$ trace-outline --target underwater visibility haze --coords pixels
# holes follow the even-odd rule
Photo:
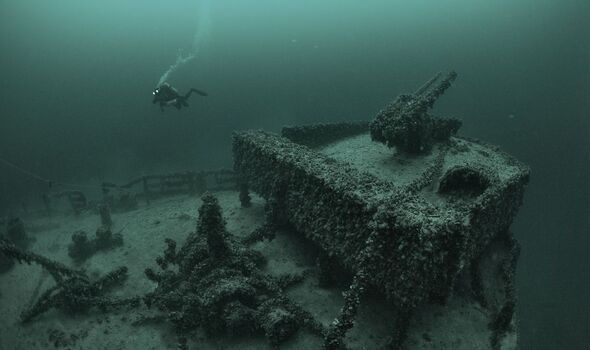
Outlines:
[[[339,284],[324,290],[308,280],[315,275],[297,270],[316,250],[271,233],[268,222],[258,232],[259,243],[227,237],[246,235],[274,215],[271,199],[254,184],[272,173],[240,162],[251,154],[275,155],[282,167],[314,164],[306,146],[330,158],[325,167],[341,161],[368,173],[395,159],[397,166],[420,169],[425,163],[400,155],[370,166],[375,157],[357,158],[348,149],[385,151],[356,137],[332,146],[306,144],[290,153],[274,154],[291,147],[267,133],[232,133],[253,129],[280,134],[282,127],[316,124],[367,122],[390,112],[430,118],[425,112],[438,97],[438,90],[429,105],[412,114],[395,97],[414,92],[434,76],[444,81],[433,113],[462,121],[444,139],[457,132],[473,148],[502,160],[496,166],[499,182],[524,169],[503,152],[531,168],[522,206],[512,221],[513,210],[497,211],[508,218],[498,225],[511,232],[521,248],[514,278],[515,319],[499,326],[504,308],[493,311],[497,328],[513,328],[520,349],[588,349],[590,341],[590,145],[590,1],[574,0],[309,1],[271,0],[74,1],[0,0],[0,217],[2,221],[1,235],[9,236],[17,216],[30,237],[24,244],[30,251],[58,262],[56,266],[36,257],[22,258],[49,267],[50,274],[19,264],[0,274],[0,305],[7,311],[16,294],[25,299],[11,315],[0,313],[0,349],[36,349],[50,343],[60,347],[94,344],[102,339],[112,347],[131,348],[125,339],[134,338],[138,349],[165,344],[182,347],[208,337],[210,330],[186,336],[181,332],[197,325],[175,301],[203,313],[216,281],[228,279],[227,271],[241,271],[231,282],[248,280],[243,289],[227,291],[243,298],[223,306],[226,319],[246,319],[239,302],[254,310],[249,322],[217,324],[218,318],[207,321],[233,334],[259,329],[268,342],[202,343],[203,348],[254,348],[278,344],[302,327],[322,335],[322,322],[328,326],[346,299]],[[46,310],[64,304],[59,298],[83,289],[102,310],[119,305],[97,302],[110,287],[126,306],[137,307],[141,299],[130,292],[152,290],[141,301],[184,316],[169,317],[162,336],[148,336],[132,326],[101,335],[75,328],[76,316]],[[191,176],[166,178],[162,183],[189,181],[192,195],[139,200],[124,197],[125,210],[109,212],[100,200],[120,185],[150,176],[185,173]],[[306,314],[311,293],[327,296],[326,317]],[[182,280],[203,292],[187,303],[187,293],[178,301],[172,284]],[[250,177],[252,208],[244,179],[238,192],[225,187],[234,172]],[[84,309],[87,325],[125,318]],[[349,348],[373,348],[386,343],[373,339],[366,343],[353,329]],[[435,344],[437,333],[410,322],[423,344]],[[48,307],[33,307],[52,284],[52,276],[58,283]],[[308,348],[317,343],[304,337],[286,341],[285,348]],[[360,312],[369,333],[381,334],[377,315],[374,320]],[[468,146],[454,144],[450,151],[441,146],[441,156],[455,157]],[[470,348],[467,334],[458,332],[456,348]],[[125,289],[118,292],[114,285],[130,270]],[[50,218],[43,215],[50,200],[59,206]],[[429,97],[416,92],[407,104],[424,102]],[[302,273],[281,279],[268,276],[296,270]],[[511,348],[492,337],[490,349]],[[0,239],[0,252],[18,254]],[[421,151],[439,152],[438,139]],[[354,180],[342,180],[335,188],[351,187]],[[296,191],[284,197],[298,204]],[[362,284],[357,270],[351,286]],[[387,178],[393,188],[404,181]],[[477,182],[468,171],[461,179]],[[478,186],[492,186],[495,181],[481,181]],[[449,325],[447,336],[461,327]],[[271,302],[257,300],[262,292]],[[17,326],[19,316],[29,324]],[[399,110],[387,103],[399,102]]]

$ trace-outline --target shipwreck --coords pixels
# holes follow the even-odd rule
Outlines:
[[[413,93],[400,96],[385,108],[370,122],[320,124],[284,128],[281,135],[260,131],[237,131],[233,138],[234,168],[244,198],[250,189],[267,200],[267,228],[288,226],[317,246],[324,256],[326,274],[336,274],[342,270],[352,275],[350,287],[345,293],[345,304],[326,335],[325,348],[336,349],[344,346],[347,331],[353,327],[356,313],[366,289],[378,291],[394,308],[396,321],[391,326],[390,348],[400,348],[406,340],[410,322],[417,308],[426,303],[443,303],[460,291],[488,314],[491,348],[512,348],[515,344],[514,310],[515,306],[514,275],[519,247],[510,230],[510,226],[520,206],[529,176],[528,168],[496,147],[468,138],[455,136],[461,124],[460,120],[432,115],[429,110],[457,76],[454,72],[437,75]]]

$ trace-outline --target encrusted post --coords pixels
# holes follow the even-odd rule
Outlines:
[[[30,240],[25,231],[24,223],[19,217],[13,217],[8,219],[6,227],[6,238],[11,242],[17,247],[24,250],[29,246]]]
[[[79,215],[81,212],[87,208],[87,200],[85,195],[80,191],[67,191],[66,195],[75,214],[75,215]]]
[[[95,238],[89,240],[87,233],[84,231],[77,231],[73,233],[71,238],[72,242],[68,246],[68,255],[77,262],[83,262],[98,251],[111,249],[123,245],[123,236],[119,233],[114,233],[114,235],[109,227],[101,226],[95,231]]]
[[[142,179],[143,191],[144,197],[145,195],[146,204],[150,205],[150,198],[151,194],[148,183],[148,180],[146,176],[143,176]]]
[[[48,216],[51,216],[53,211],[51,205],[51,201],[49,196],[47,193],[43,193],[41,196],[42,201],[46,212]]]
[[[210,256],[214,259],[222,259],[227,253],[228,248],[225,239],[225,224],[221,213],[221,209],[216,198],[212,194],[207,192],[202,197],[203,204],[199,209],[199,219],[197,227],[197,234],[206,235],[208,248]]]
[[[109,229],[112,227],[113,223],[109,206],[107,205],[102,204],[98,206],[99,212],[101,219],[101,224],[104,228]]]
[[[247,184],[244,182],[240,182],[239,187],[239,199],[241,203],[241,206],[245,208],[251,206],[251,198]]]

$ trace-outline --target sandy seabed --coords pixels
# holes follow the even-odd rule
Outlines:
[[[144,294],[154,289],[155,285],[144,276],[145,267],[156,267],[155,258],[164,252],[164,238],[171,238],[181,245],[190,232],[195,230],[201,200],[195,196],[182,195],[141,203],[137,210],[112,214],[114,225],[113,232],[121,232],[125,245],[108,251],[99,252],[78,266],[67,254],[72,233],[82,229],[92,237],[100,222],[99,216],[93,213],[84,213],[77,217],[69,214],[56,214],[52,217],[24,218],[28,234],[35,240],[28,249],[72,267],[85,269],[91,278],[100,276],[119,266],[127,266],[129,276],[125,283],[111,292],[112,296],[125,297]],[[19,322],[19,314],[34,303],[42,292],[54,284],[52,277],[37,265],[16,264],[12,269],[0,276],[0,350],[71,349],[91,350],[100,349],[175,349],[177,340],[171,325],[166,323],[133,326],[133,321],[139,318],[144,309],[124,310],[103,313],[94,309],[85,314],[71,315],[52,309],[24,325]],[[414,315],[404,349],[490,349],[487,311],[472,301],[455,296],[445,305],[426,305]],[[309,270],[308,277],[300,284],[290,288],[286,294],[327,326],[337,316],[343,301],[341,288],[319,288],[314,256],[295,232],[278,232],[275,240],[256,243],[251,248],[261,251],[268,260],[266,272],[273,275]],[[383,301],[375,298],[362,301],[356,325],[346,337],[350,349],[380,349],[385,346],[392,326],[392,312]],[[236,191],[215,192],[223,211],[229,233],[239,237],[247,235],[264,222],[264,200],[254,196],[251,208],[241,208]],[[199,329],[189,339],[190,349],[272,349],[262,335],[240,339],[209,338]],[[322,349],[322,339],[303,330],[281,345],[281,349]],[[505,338],[503,349],[515,349],[516,332]]]

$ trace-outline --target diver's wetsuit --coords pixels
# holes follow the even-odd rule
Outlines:
[[[156,88],[153,92],[154,98],[153,103],[159,102],[160,108],[163,112],[165,106],[173,106],[177,108],[177,109],[181,109],[182,106],[187,107],[189,106],[187,100],[190,95],[194,92],[202,96],[206,96],[209,95],[205,92],[192,88],[183,96],[179,94],[179,92],[168,83],[163,83],[160,87]]]

